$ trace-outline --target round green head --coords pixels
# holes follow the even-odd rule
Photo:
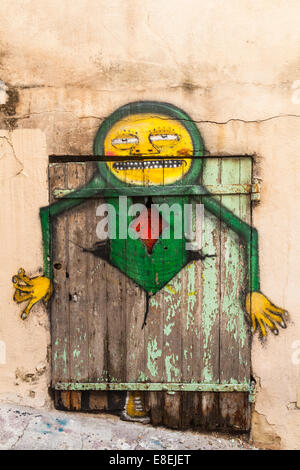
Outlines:
[[[198,129],[189,116],[185,112],[170,104],[150,101],[130,103],[118,109],[104,120],[97,133],[94,143],[94,154],[107,156],[107,162],[98,162],[99,171],[106,181],[113,187],[128,186],[154,186],[183,184],[193,184],[200,175],[202,167],[202,159],[193,159],[188,157],[203,155],[204,148],[202,139]],[[122,156],[122,161],[110,161],[110,157]]]

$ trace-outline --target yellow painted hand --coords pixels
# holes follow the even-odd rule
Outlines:
[[[20,268],[17,275],[13,276],[12,280],[15,290],[14,296],[13,298],[15,302],[20,303],[30,300],[28,304],[21,314],[21,317],[24,321],[28,316],[30,311],[34,304],[42,299],[46,306],[47,306],[53,291],[53,288],[51,280],[45,277],[41,276],[30,278],[25,274],[25,270],[22,268]]]
[[[271,303],[262,293],[258,292],[252,292],[247,294],[246,301],[246,310],[251,319],[252,325],[252,332],[254,333],[256,329],[258,323],[261,335],[264,339],[267,334],[266,325],[275,335],[279,335],[279,331],[276,324],[277,323],[283,328],[287,328],[284,318],[285,316],[287,320],[287,312]]]

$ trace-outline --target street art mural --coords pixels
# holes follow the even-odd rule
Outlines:
[[[117,216],[116,236],[98,244],[88,250],[121,271],[135,282],[145,291],[148,300],[164,287],[186,265],[193,260],[203,259],[211,254],[186,250],[186,240],[184,235],[180,238],[175,237],[176,221],[175,215],[167,221],[158,213],[153,227],[153,213],[149,207],[153,204],[174,204],[183,210],[183,204],[202,202],[205,210],[221,220],[230,229],[238,235],[246,248],[249,278],[248,291],[244,300],[245,308],[252,326],[252,332],[259,330],[261,336],[266,337],[268,327],[276,336],[279,332],[278,325],[286,329],[286,312],[272,303],[261,291],[259,275],[258,246],[258,231],[246,223],[208,194],[204,182],[200,183],[205,158],[203,140],[196,125],[185,112],[172,105],[159,102],[139,102],[126,105],[118,109],[103,122],[98,131],[94,143],[94,154],[107,156],[107,161],[97,161],[98,172],[88,184],[47,207],[41,208],[40,213],[43,238],[44,262],[44,275],[33,278],[28,277],[22,268],[13,278],[13,285],[15,289],[14,300],[18,303],[29,301],[21,316],[23,320],[27,318],[33,305],[41,299],[47,305],[52,293],[52,266],[50,256],[50,232],[51,220],[66,211],[80,204],[88,198],[97,195],[105,195],[106,188],[124,194],[128,188],[125,212],[133,203],[133,197],[148,196],[150,187],[152,191],[145,209],[136,219],[128,215],[125,223],[127,228],[137,232],[138,237],[125,239],[119,236],[120,208],[118,198],[106,196],[107,202],[113,207]],[[137,416],[144,417],[141,394],[128,394],[127,405],[131,408],[137,400]],[[167,227],[169,231],[169,236],[166,240],[161,235]],[[190,187],[190,193],[186,195],[185,188]],[[146,325],[147,310],[143,326]],[[123,157],[117,160],[113,157]]]

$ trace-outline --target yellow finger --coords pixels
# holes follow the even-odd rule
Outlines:
[[[284,315],[285,311],[284,309],[278,307],[272,303],[270,301],[270,306],[269,308],[276,313],[281,314],[279,315]]]
[[[31,294],[30,293],[26,293],[22,294],[19,290],[16,290],[14,294],[13,299],[16,303],[21,303],[30,299],[31,298]]]
[[[25,270],[22,268],[21,267],[18,271],[18,273],[16,277],[20,279],[22,281],[29,285],[33,284],[32,283],[31,279],[25,274]]]
[[[265,337],[266,337],[267,334],[266,329],[263,322],[260,318],[257,318],[258,321],[260,326],[261,332],[264,338]]]
[[[23,312],[22,312],[21,317],[24,321],[29,315],[30,311],[33,306],[37,301],[36,299],[31,299],[29,303]]]
[[[252,326],[252,333],[254,333],[256,329],[256,319],[254,314],[251,314]]]
[[[32,286],[25,286],[20,284],[16,281],[15,276],[12,281],[14,286],[16,290],[20,290],[22,292],[32,293]]]
[[[284,320],[281,315],[274,313],[271,309],[267,308],[268,313],[269,317],[270,317],[278,323],[279,323],[282,328],[286,328],[286,324]]]
[[[279,333],[278,328],[277,330],[276,326],[273,321],[269,319],[265,314],[263,317],[263,319],[264,323],[268,326],[275,335],[278,335]]]

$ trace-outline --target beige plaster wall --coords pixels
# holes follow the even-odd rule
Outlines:
[[[300,448],[300,409],[296,407],[297,388],[300,384],[300,341],[299,290],[300,268],[298,243],[300,222],[299,212],[300,84],[300,34],[299,27],[300,3],[296,0],[163,0],[58,0],[2,0],[0,6],[0,148],[1,235],[0,254],[1,263],[0,280],[1,297],[0,318],[0,400],[24,403],[34,406],[52,406],[48,392],[49,376],[49,321],[43,306],[37,304],[26,322],[19,320],[20,309],[12,300],[11,278],[22,265],[32,276],[42,272],[42,249],[38,209],[47,203],[47,155],[53,153],[91,153],[94,135],[103,118],[122,104],[145,99],[166,101],[183,108],[197,122],[208,150],[213,153],[250,153],[256,156],[255,173],[262,181],[261,202],[254,208],[254,224],[260,232],[261,290],[276,303],[289,310],[291,319],[288,328],[277,337],[270,337],[263,346],[255,336],[252,353],[253,369],[259,385],[253,418],[252,435],[255,443],[276,448]],[[5,345],[6,357],[1,361]]]

